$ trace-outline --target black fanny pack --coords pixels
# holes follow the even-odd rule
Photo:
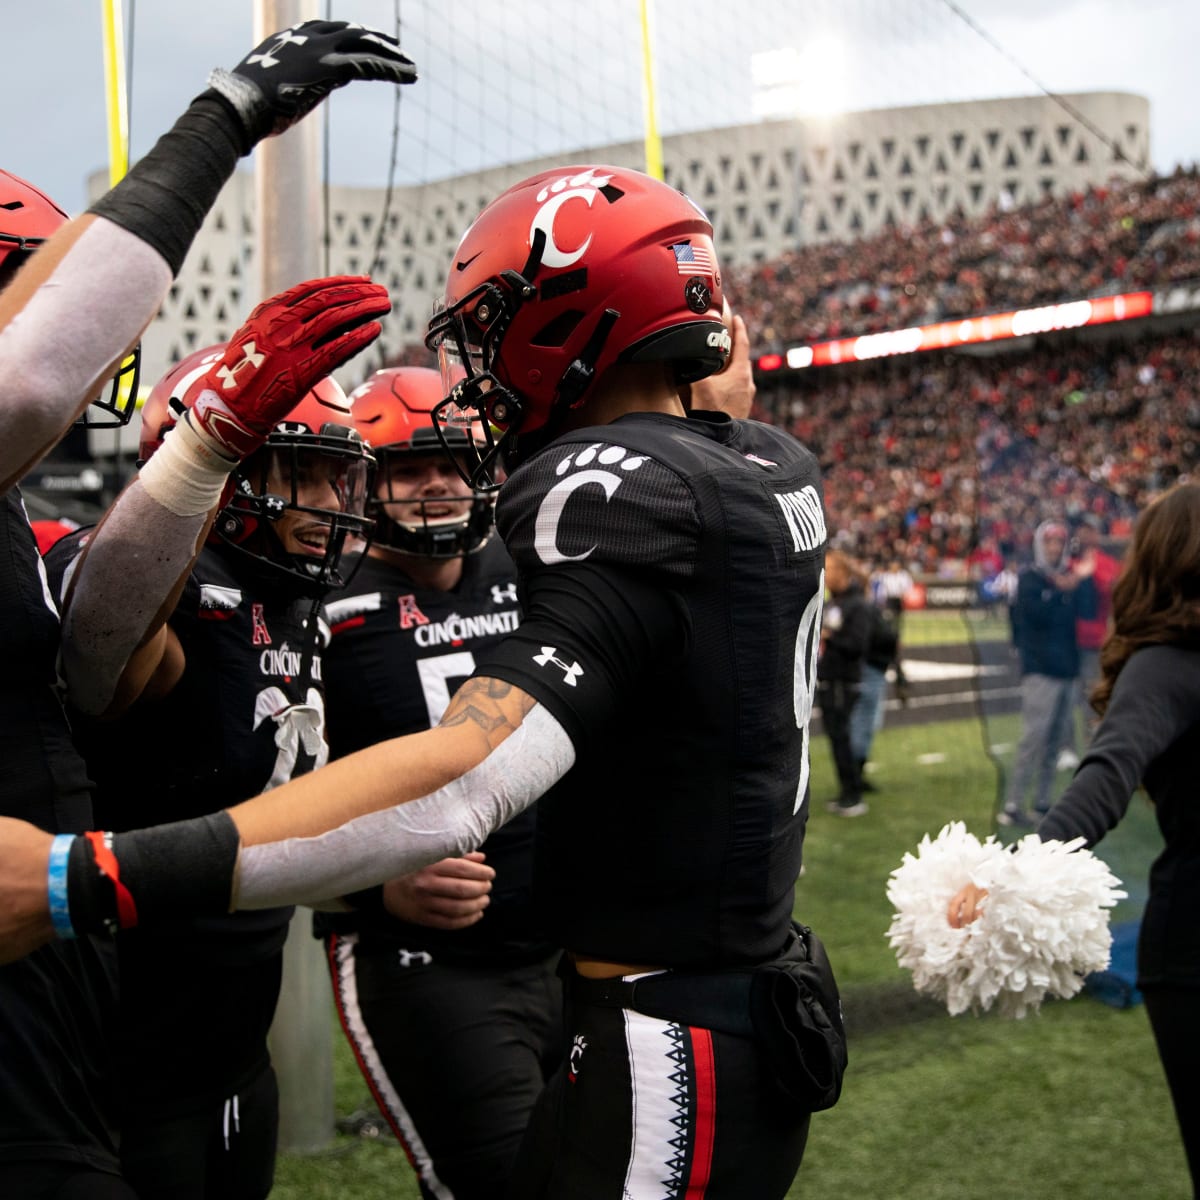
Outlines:
[[[777,1082],[787,1096],[817,1112],[832,1107],[839,1099],[848,1059],[840,998],[833,971],[822,942],[809,927],[794,924],[795,942],[781,958],[761,965],[752,973],[750,1008],[755,1033],[774,1064]]]
[[[587,979],[568,970],[567,977],[571,998],[586,1004],[630,1009],[655,1018],[753,1039],[759,1044],[781,1090],[799,1106],[813,1112],[833,1107],[840,1095],[847,1057],[839,991],[823,944],[810,928],[794,923],[792,939],[779,957],[753,968],[703,973],[670,971],[630,981],[618,979]]]

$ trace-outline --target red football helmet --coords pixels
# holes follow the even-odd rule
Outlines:
[[[456,558],[480,550],[493,530],[494,510],[490,495],[474,489],[466,514],[447,518],[432,517],[427,510],[427,500],[401,500],[392,496],[392,463],[412,455],[443,454],[443,442],[434,426],[432,412],[446,398],[439,372],[427,368],[405,367],[380,369],[349,395],[356,429],[371,448],[377,463],[377,480],[382,480],[387,493],[381,500],[378,486],[374,488],[366,509],[375,517],[374,543],[426,558]],[[483,437],[477,421],[472,431],[451,427],[445,431],[445,445],[460,456]]]
[[[66,213],[41,191],[28,182],[0,168],[0,281],[7,283],[8,279],[29,255],[69,219]]]
[[[30,183],[0,168],[0,289],[6,286],[31,254],[69,220],[66,213],[41,191]],[[139,350],[136,346],[122,362],[109,387],[108,396],[95,399],[78,422],[96,428],[124,426],[131,418],[135,407],[140,359]]]
[[[592,380],[616,363],[668,362],[673,366],[677,383],[693,382],[719,370],[728,359],[732,339],[722,320],[723,291],[708,219],[694,203],[672,187],[633,169],[602,166],[569,166],[543,172],[508,189],[482,212],[461,239],[450,269],[442,308],[430,322],[426,344],[439,353],[448,398],[434,414],[439,431],[482,416],[488,445],[472,476],[491,485],[491,466],[501,449],[510,464],[553,437],[565,412],[584,403]]]
[[[287,581],[293,590],[315,596],[345,585],[346,579],[338,570],[348,537],[366,541],[373,521],[364,514],[369,472],[375,460],[354,427],[348,398],[331,376],[317,383],[270,434],[263,448],[250,456],[232,473],[232,486],[215,521],[212,537],[239,552],[270,578]],[[166,434],[201,394],[208,371],[224,355],[224,344],[194,352],[168,371],[150,392],[143,409],[139,456],[143,464],[161,445]],[[308,513],[329,529],[323,557],[288,552],[272,526],[288,511]],[[341,505],[335,509],[302,504],[299,494],[304,479],[326,476]],[[267,485],[274,465],[276,480],[290,481],[290,495],[282,495]]]

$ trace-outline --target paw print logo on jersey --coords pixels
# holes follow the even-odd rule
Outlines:
[[[587,231],[585,225],[564,215],[560,231],[562,238],[568,243],[565,249],[556,239],[555,224],[560,212],[569,200],[581,199],[590,210],[596,198],[602,195],[611,202],[623,194],[615,189],[608,191],[612,176],[608,174],[597,174],[593,167],[577,174],[562,177],[542,188],[536,197],[539,207],[530,226],[529,237],[532,246],[535,233],[540,230],[546,239],[541,263],[545,266],[556,269],[568,267],[581,259],[591,244],[592,236],[590,232],[580,241],[579,237]]]
[[[596,485],[604,490],[606,501],[610,501],[624,477],[640,468],[649,460],[647,456],[632,454],[626,447],[595,443],[568,455],[557,464],[556,473],[561,479],[543,497],[536,520],[534,547],[540,559],[547,565],[585,559],[595,550],[595,545],[579,554],[565,554],[558,549],[558,529],[568,498],[579,488]]]

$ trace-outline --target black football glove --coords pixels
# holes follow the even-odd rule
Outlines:
[[[270,36],[230,72],[219,68],[210,73],[208,86],[236,112],[247,137],[246,153],[264,137],[280,134],[314,109],[329,92],[359,78],[404,84],[416,81],[416,67],[401,51],[396,40],[386,34],[349,22],[312,20]]]

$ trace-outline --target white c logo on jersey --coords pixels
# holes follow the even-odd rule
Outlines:
[[[586,253],[592,239],[590,234],[577,250],[566,252],[557,246],[552,228],[559,208],[568,200],[574,198],[582,199],[590,208],[596,196],[598,188],[606,186],[611,180],[611,175],[596,175],[589,169],[579,174],[562,178],[538,192],[537,200],[542,203],[530,226],[529,237],[532,246],[536,230],[541,230],[546,240],[541,263],[552,268],[563,268],[575,263]]]
[[[546,493],[539,510],[535,526],[534,548],[540,559],[547,565],[586,559],[595,550],[595,545],[578,555],[565,555],[557,549],[557,535],[559,522],[569,496],[579,487],[589,484],[598,484],[604,488],[607,502],[621,483],[621,478],[607,471],[595,470],[586,470],[564,478]]]

